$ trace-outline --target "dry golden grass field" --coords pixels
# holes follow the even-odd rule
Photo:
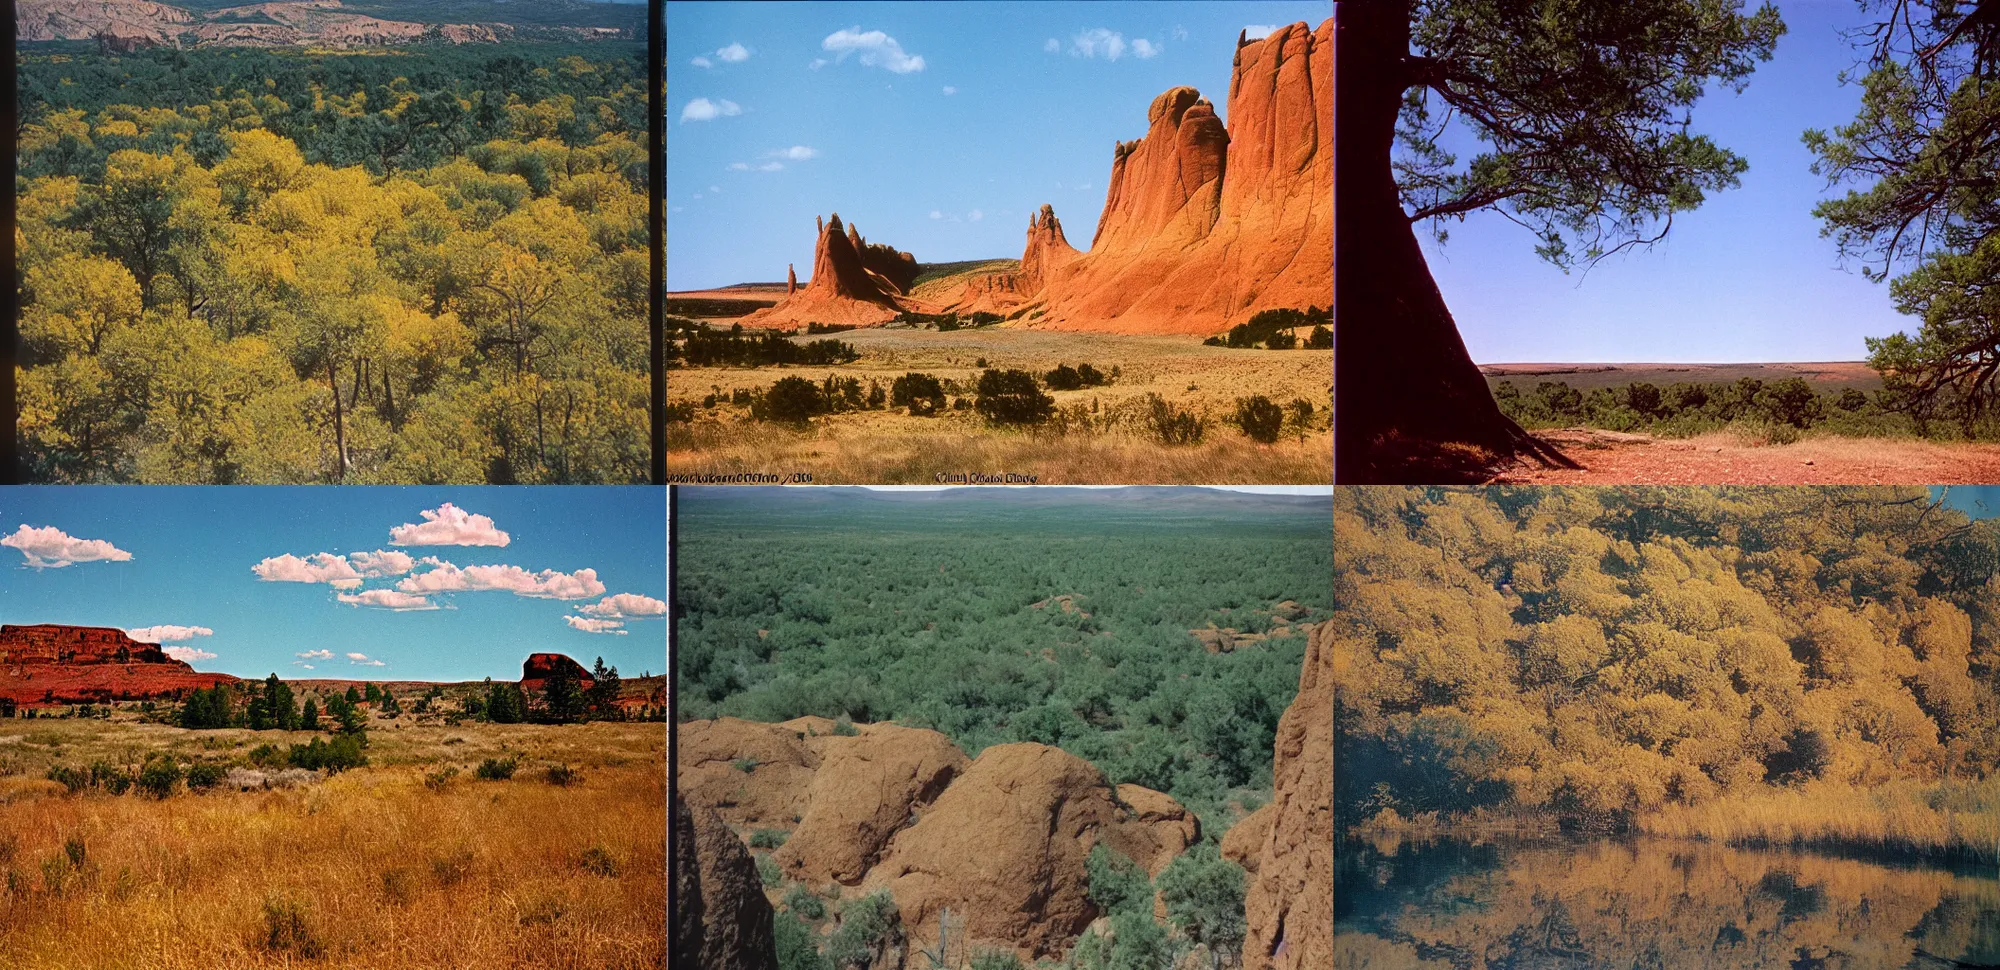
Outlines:
[[[238,790],[226,784],[196,794],[179,785],[169,797],[68,790],[45,776],[52,766],[137,766],[155,751],[171,752],[178,762],[248,767],[248,752],[260,744],[306,743],[308,732],[194,731],[133,721],[0,719],[0,963],[13,970],[204,970],[277,967],[653,970],[665,964],[665,725],[655,723],[404,725],[406,718],[370,726],[369,764],[291,788]],[[473,770],[487,758],[514,758],[518,770],[507,780],[477,779]],[[551,765],[568,765],[577,775],[567,786],[549,781]]]
[[[837,366],[675,368],[668,376],[669,405],[692,405],[694,421],[669,425],[667,463],[671,476],[810,473],[813,483],[936,483],[938,474],[1032,475],[1039,484],[1166,483],[1170,484],[1327,483],[1332,479],[1331,350],[1270,351],[1203,346],[1197,338],[1052,332],[1003,325],[975,330],[864,329],[797,340],[836,339],[853,345],[861,359]],[[855,379],[887,388],[900,375],[917,371],[970,388],[985,367],[1041,372],[1082,362],[1117,376],[1112,385],[1052,393],[1060,417],[1035,430],[992,428],[973,410],[949,410],[935,417],[914,417],[896,409],[853,411],[815,419],[805,428],[751,420],[748,407],[727,404],[732,390],[767,388],[782,377]],[[1228,421],[1239,399],[1259,394],[1282,406],[1299,399],[1312,404],[1313,418],[1303,427],[1288,424],[1276,444],[1256,443]],[[1164,446],[1147,433],[1144,417],[1149,393],[1208,422],[1199,444]],[[702,404],[710,394],[720,399],[712,408]]]

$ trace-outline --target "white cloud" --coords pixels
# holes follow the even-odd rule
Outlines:
[[[337,601],[351,605],[371,607],[396,611],[422,611],[441,609],[422,595],[412,595],[388,589],[374,589],[355,594],[337,594]]]
[[[295,654],[295,656],[305,659],[319,659],[328,660],[333,659],[333,654],[330,650],[322,649],[318,649]]]
[[[304,662],[294,661],[293,665],[301,666],[304,669],[311,670],[316,669],[315,665],[303,663]]]
[[[707,121],[723,116],[736,116],[742,113],[740,106],[733,102],[723,99],[710,100],[704,97],[693,99],[685,105],[679,121],[685,123],[690,120],[699,121]]]
[[[749,171],[750,167],[747,163],[741,162],[736,162],[729,165],[727,169],[734,171]]]
[[[1050,53],[1059,53],[1062,48],[1061,42],[1054,38],[1048,38],[1043,45],[1043,51]]]
[[[1246,40],[1252,40],[1263,39],[1278,29],[1276,25],[1246,25],[1243,29]]]
[[[794,146],[787,148],[765,153],[765,157],[773,157],[799,161],[812,159],[818,157],[820,153],[816,149],[806,146]]]
[[[714,65],[706,56],[697,56],[690,61],[691,65],[703,68],[709,68]]]
[[[639,594],[621,593],[606,597],[598,602],[579,607],[579,612],[590,616],[619,619],[664,616],[668,605],[663,601]]]
[[[22,523],[15,533],[0,539],[0,545],[15,548],[24,555],[27,566],[38,569],[67,567],[76,563],[96,561],[130,561],[131,554],[104,540],[73,538],[54,526],[36,528]]]
[[[572,628],[588,633],[625,635],[629,632],[620,628],[624,624],[615,620],[586,618],[574,616],[564,616],[566,623]]]
[[[941,211],[937,210],[931,210],[929,213],[929,218],[935,220],[942,219],[943,215]]]
[[[546,569],[534,574],[513,565],[475,565],[464,567],[428,557],[425,562],[435,568],[406,577],[395,585],[402,592],[423,594],[446,592],[495,590],[512,592],[523,597],[563,599],[579,599],[604,594],[606,587],[598,580],[595,569],[585,568],[569,574]]]
[[[191,647],[177,646],[168,646],[163,648],[163,652],[172,659],[191,664],[198,661],[217,658],[217,654]]]
[[[364,661],[369,658],[363,653],[355,652],[351,652],[346,654],[347,659],[351,661]]]
[[[1148,59],[1160,53],[1162,48],[1156,46],[1146,39],[1138,38],[1131,41],[1131,48],[1134,56],[1143,59]]]
[[[779,162],[773,161],[757,166],[757,170],[766,172],[783,170],[784,166]]]
[[[135,640],[155,644],[189,640],[198,637],[213,636],[213,630],[205,627],[194,626],[160,625],[150,627],[127,630],[128,635]]]
[[[347,558],[363,577],[376,578],[405,574],[415,568],[416,562],[410,555],[399,551],[376,550],[372,552],[362,552],[350,553]]]
[[[983,219],[983,212],[978,209],[974,209],[969,212],[967,217],[968,221],[979,221]]]
[[[947,85],[942,88],[943,94],[948,96],[956,94],[958,90],[956,87]]]
[[[350,652],[345,655],[351,665],[383,666],[387,665],[383,661],[371,659],[362,653],[354,652]]]
[[[878,30],[862,33],[858,26],[839,31],[827,37],[823,42],[823,49],[836,54],[835,60],[840,61],[850,54],[858,54],[858,61],[865,66],[878,66],[899,74],[909,73],[924,70],[925,62],[921,56],[906,54],[895,39]]]
[[[288,554],[263,560],[251,568],[261,581],[275,582],[326,583],[336,588],[350,589],[361,585],[363,577],[346,558],[323,552],[303,558]]]
[[[809,63],[809,68],[816,71],[831,62],[823,58],[816,58]]]
[[[391,544],[402,546],[420,546],[441,545],[506,547],[510,541],[509,533],[496,528],[491,517],[466,512],[447,501],[437,509],[422,511],[423,523],[402,525],[391,528]]]
[[[750,55],[750,51],[739,43],[732,43],[715,51],[716,57],[724,62],[733,63],[738,63],[748,59]]]
[[[1078,33],[1072,38],[1069,50],[1070,55],[1091,59],[1101,56],[1108,61],[1116,61],[1125,52],[1126,44],[1121,33],[1102,28],[1095,28]]]

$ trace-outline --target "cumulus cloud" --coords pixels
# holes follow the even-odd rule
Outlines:
[[[382,661],[369,658],[365,654],[356,652],[350,652],[345,655],[351,665],[382,666],[387,665]]]
[[[596,603],[580,606],[579,612],[590,616],[617,619],[665,616],[667,605],[664,601],[638,594],[621,593],[606,597]]]
[[[198,637],[213,636],[213,629],[196,626],[159,625],[128,630],[127,633],[132,639],[149,643],[166,643],[178,641],[184,641]]]
[[[398,551],[377,550],[372,552],[349,553],[347,559],[363,577],[376,578],[406,574],[415,568],[416,560],[408,554]]]
[[[1127,47],[1121,33],[1102,28],[1093,28],[1074,35],[1069,46],[1069,54],[1089,59],[1100,57],[1108,61],[1115,61],[1123,55]]]
[[[956,94],[958,89],[956,87],[947,85],[942,88],[943,94],[948,96]]]
[[[716,57],[722,61],[730,63],[738,63],[748,59],[750,55],[750,51],[739,43],[734,42],[714,52]]]
[[[894,73],[903,74],[924,70],[925,62],[921,56],[906,54],[895,39],[878,30],[862,32],[858,26],[839,31],[827,37],[822,44],[824,50],[835,53],[835,61],[843,61],[850,54],[856,54],[860,63],[865,66],[881,67]]]
[[[312,670],[317,668],[312,664],[308,664],[298,661],[293,661],[293,665],[301,666],[303,669]]]
[[[438,509],[422,511],[423,523],[405,524],[391,528],[391,544],[403,546],[454,545],[461,546],[487,546],[506,547],[510,541],[510,534],[497,528],[490,517],[467,512],[446,501]]]
[[[710,100],[704,97],[692,99],[685,105],[680,117],[680,122],[713,120],[718,117],[740,115],[742,111],[741,107],[735,103],[725,99]]]
[[[807,160],[818,157],[820,153],[816,149],[806,146],[792,146],[792,147],[765,153],[765,157],[770,158],[772,157],[798,161]]]
[[[704,56],[697,56],[689,62],[694,66],[704,68],[709,68],[713,66],[713,62]]]
[[[1131,41],[1131,48],[1134,56],[1144,60],[1157,55],[1163,49],[1142,38]]]
[[[330,650],[322,649],[318,649],[295,654],[295,656],[305,659],[317,659],[328,660],[333,659],[333,654]]]
[[[625,635],[629,632],[620,628],[624,623],[615,620],[586,618],[575,616],[564,616],[566,623],[571,627],[586,633]]]
[[[161,651],[171,658],[182,662],[191,664],[198,661],[217,658],[217,654],[195,648],[182,646],[167,646]]]
[[[355,606],[364,606],[400,612],[436,610],[441,608],[421,595],[413,595],[388,589],[372,589],[356,594],[337,594],[337,601]]]
[[[345,557],[323,552],[303,558],[288,554],[265,559],[251,568],[261,581],[276,582],[326,583],[337,588],[348,589],[360,586],[364,577]]]
[[[1043,51],[1050,53],[1056,53],[1061,51],[1062,47],[1061,42],[1054,38],[1048,38],[1043,45]]]
[[[1246,40],[1252,40],[1263,39],[1278,29],[1276,25],[1246,25],[1243,29]]]
[[[396,588],[406,593],[425,594],[443,592],[495,590],[512,592],[523,597],[564,599],[579,599],[603,594],[607,588],[598,580],[595,569],[587,568],[568,573],[545,569],[534,573],[513,565],[475,565],[464,567],[433,558],[426,558],[424,562],[434,567],[426,571],[410,575],[397,583]]]
[[[744,162],[734,162],[729,165],[727,169],[734,171],[750,171],[750,166]]]
[[[131,554],[104,540],[74,538],[53,526],[37,528],[22,524],[15,533],[0,539],[0,545],[15,548],[24,555],[27,566],[34,568],[60,568],[83,562],[100,561],[130,561]]]

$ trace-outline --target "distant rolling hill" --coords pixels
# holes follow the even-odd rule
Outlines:
[[[1833,362],[1699,363],[1496,363],[1479,365],[1490,386],[1506,380],[1527,391],[1542,381],[1561,382],[1581,391],[1648,382],[1664,387],[1676,383],[1732,383],[1745,377],[1768,383],[1796,376],[1824,391],[1839,391],[1851,386],[1868,392],[1882,387],[1879,375],[1863,361]]]

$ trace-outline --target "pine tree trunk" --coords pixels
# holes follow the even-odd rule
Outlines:
[[[334,401],[334,412],[336,428],[336,482],[344,481],[344,475],[347,465],[347,460],[344,441],[344,418],[339,391],[339,377],[334,362],[329,358],[328,363],[329,385]]]
[[[1398,112],[1411,79],[1407,65],[1411,0],[1343,0],[1336,14],[1336,288],[1339,316],[1336,331],[1336,479],[1342,483],[1436,483],[1486,480],[1494,469],[1522,456],[1565,468],[1576,465],[1499,412],[1484,377],[1468,355],[1452,316],[1435,283],[1402,204],[1391,163]]]

